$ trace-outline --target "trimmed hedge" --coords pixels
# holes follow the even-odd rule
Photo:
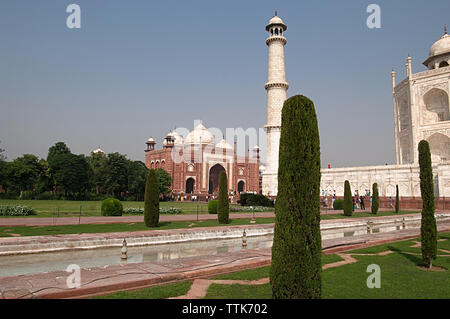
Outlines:
[[[101,210],[102,216],[122,216],[123,212],[123,206],[119,199],[112,198],[108,198],[102,201]]]
[[[371,207],[371,211],[374,215],[375,214],[378,212],[379,206],[380,205],[378,187],[377,183],[374,183],[373,186],[373,193]]]
[[[319,133],[314,103],[306,97],[301,95],[297,95],[285,100],[282,110],[282,120],[279,153],[278,180],[278,191],[276,203],[276,217],[272,250],[272,263],[270,269],[270,281],[273,299],[312,299],[321,297],[321,257],[320,208],[320,148]]]
[[[395,213],[397,213],[398,214],[400,209],[399,206],[399,188],[397,184],[396,186],[396,196],[395,209]]]
[[[348,180],[346,180],[344,184],[344,201],[343,208],[345,217],[346,216],[352,216],[353,210],[353,206],[351,189],[350,184]]]
[[[160,191],[157,177],[155,169],[150,169],[147,176],[145,192],[144,201],[144,220],[147,227],[157,227],[159,223],[159,197]]]
[[[211,214],[217,214],[217,212],[218,200],[210,200],[208,203],[208,213]]]
[[[334,203],[333,204],[333,209],[336,210],[343,210],[344,208],[344,200],[340,199],[335,199]]]
[[[228,190],[228,186],[227,175],[225,171],[223,171],[219,173],[219,184],[218,199],[217,208],[218,220],[219,224],[228,224],[229,222],[229,207]]]
[[[429,143],[425,140],[420,141],[418,146],[420,174],[420,185],[422,200],[423,202],[421,224],[421,245],[422,259],[425,266],[431,268],[432,266],[432,260],[436,258],[437,252],[437,229],[435,217],[434,192],[434,186],[433,177],[431,155],[429,145]]]
[[[36,212],[32,207],[24,206],[6,205],[8,206],[0,206],[0,216],[25,216],[36,215]]]

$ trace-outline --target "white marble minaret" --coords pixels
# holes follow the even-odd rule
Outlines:
[[[284,35],[287,27],[275,12],[275,16],[271,19],[266,27],[269,36],[266,40],[269,49],[268,60],[268,80],[265,86],[267,93],[267,122],[265,129],[267,135],[266,156],[266,167],[262,177],[262,190],[263,194],[273,196],[277,195],[277,182],[279,145],[281,126],[281,113],[284,101],[286,100],[286,92],[289,86],[286,80],[285,73],[284,46],[287,41]]]

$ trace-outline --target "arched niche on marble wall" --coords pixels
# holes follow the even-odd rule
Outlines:
[[[447,92],[441,89],[433,88],[423,95],[423,99],[426,111],[423,118],[425,124],[430,124],[443,121],[450,121],[449,104],[449,98]]]

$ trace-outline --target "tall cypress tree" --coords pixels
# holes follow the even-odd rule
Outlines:
[[[399,211],[399,188],[397,184],[396,186],[396,198],[395,207],[395,211],[398,215]]]
[[[427,141],[423,140],[419,142],[418,148],[419,154],[420,178],[420,185],[423,204],[421,222],[421,241],[422,259],[425,266],[431,268],[432,266],[432,259],[436,259],[437,249],[437,229],[435,217],[434,194],[434,189],[432,168],[431,155],[429,145]]]
[[[144,222],[147,227],[157,227],[159,222],[159,187],[155,169],[154,171],[152,168],[148,173],[146,181],[145,193],[144,202]]]
[[[229,209],[228,190],[227,175],[225,171],[223,171],[219,173],[219,182],[218,201],[217,208],[218,218],[218,222],[221,224],[228,224],[229,222]]]
[[[344,207],[343,205],[344,211],[344,215],[347,216],[352,216],[353,208],[352,197],[350,184],[348,180],[345,180],[344,187]]]
[[[371,207],[371,211],[374,215],[375,214],[378,212],[379,206],[379,196],[378,187],[377,183],[374,183],[373,186],[372,202]]]
[[[272,297],[278,299],[313,298],[321,298],[321,245],[320,222],[320,147],[319,134],[316,114],[313,102],[303,95],[296,95],[285,101],[282,111],[282,124],[279,150],[278,191],[276,203],[276,216],[272,254],[272,263],[270,271],[270,280],[272,288]]]

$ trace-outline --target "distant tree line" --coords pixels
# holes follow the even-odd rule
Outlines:
[[[0,198],[43,199],[97,200],[109,197],[114,197],[123,200],[143,200],[144,196],[146,179],[148,170],[143,162],[128,160],[124,154],[116,153],[105,154],[100,152],[92,153],[88,156],[73,154],[67,145],[63,142],[59,142],[49,148],[47,158],[41,159],[31,154],[26,154],[9,162],[4,155],[4,150],[0,149]],[[160,168],[157,172],[160,193],[165,194],[169,193],[172,181],[170,175]]]

